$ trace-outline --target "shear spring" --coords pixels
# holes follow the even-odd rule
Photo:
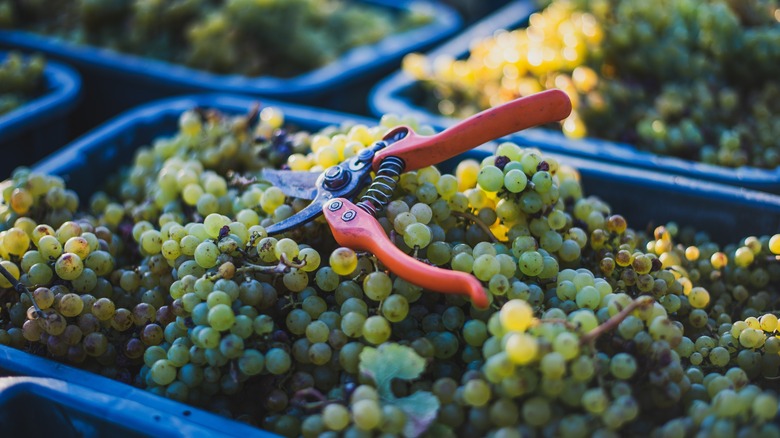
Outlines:
[[[377,212],[383,209],[390,201],[397,185],[400,176],[404,169],[404,161],[397,157],[391,156],[384,159],[379,166],[375,177],[368,189],[361,199],[356,205],[365,211],[375,216]]]

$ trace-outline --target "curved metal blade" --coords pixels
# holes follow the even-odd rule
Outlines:
[[[270,235],[280,234],[295,228],[314,219],[322,214],[322,208],[325,203],[334,197],[330,192],[322,190],[310,204],[290,217],[274,224],[266,228],[266,232]]]
[[[257,177],[261,180],[266,181],[279,188],[286,196],[310,200],[313,200],[317,195],[317,180],[322,172],[297,171],[269,169],[262,169]]]
[[[371,159],[361,160],[356,156],[352,159],[341,163],[321,173],[313,172],[303,172],[317,174],[317,179],[311,186],[315,188],[316,194],[309,205],[290,217],[266,228],[267,233],[271,235],[283,233],[312,220],[321,215],[323,206],[332,199],[342,197],[350,200],[370,182]],[[349,177],[338,187],[329,187],[326,176],[333,170],[338,170],[340,174],[345,174]],[[278,176],[290,175],[282,171],[275,171],[267,174]],[[290,184],[286,181],[279,187],[284,190],[284,186]],[[299,174],[302,172],[292,172],[292,174]]]

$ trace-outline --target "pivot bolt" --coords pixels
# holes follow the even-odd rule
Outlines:
[[[350,178],[350,174],[342,168],[338,166],[333,166],[325,171],[324,178],[324,184],[328,189],[333,190],[337,190],[345,186],[349,182]]]

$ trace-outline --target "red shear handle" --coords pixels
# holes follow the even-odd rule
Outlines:
[[[409,256],[395,246],[389,239],[381,226],[374,217],[346,199],[336,198],[323,205],[323,212],[337,242],[341,245],[355,249],[370,251],[391,271],[405,280],[427,289],[443,293],[452,293],[468,295],[476,306],[486,308],[489,304],[483,285],[473,276],[463,272],[444,269],[431,266]]]
[[[377,152],[373,161],[373,167],[375,171],[383,159],[389,156],[396,156],[403,160],[407,171],[415,170],[439,163],[488,142],[528,128],[565,119],[571,113],[572,107],[570,100],[566,93],[558,89],[550,89],[491,108],[474,115],[433,136],[419,136],[406,126],[394,128],[384,138],[390,138],[400,131],[407,131],[406,137]]]

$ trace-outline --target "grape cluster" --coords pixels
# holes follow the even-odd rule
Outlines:
[[[53,2],[0,2],[0,27],[10,27],[61,37],[67,40],[187,65],[217,73],[230,73],[250,76],[269,75],[279,77],[291,77],[323,66],[355,47],[376,43],[389,35],[426,24],[432,20],[430,12],[421,7],[396,15],[370,6],[349,1],[327,0],[227,0],[223,1],[191,0],[158,1],[154,0],[93,0],[87,1],[57,0]]]
[[[287,436],[523,436],[537,433],[558,436],[685,436],[780,435],[776,378],[780,372],[777,308],[780,279],[780,236],[752,236],[722,247],[703,234],[671,222],[648,234],[631,228],[607,203],[585,194],[577,171],[534,149],[503,142],[483,161],[462,160],[451,175],[432,166],[400,175],[396,192],[377,218],[393,244],[411,256],[438,267],[470,273],[482,282],[491,303],[486,309],[473,306],[465,296],[428,292],[388,271],[374,255],[339,246],[319,220],[283,235],[269,236],[265,228],[307,206],[256,176],[264,166],[319,171],[358,153],[403,122],[426,134],[431,129],[394,116],[385,116],[377,127],[358,124],[329,127],[314,133],[287,129],[282,111],[271,107],[232,116],[202,108],[181,113],[178,132],[139,148],[132,163],[83,207],[61,178],[19,169],[2,186],[0,266],[11,278],[1,277],[0,343],[52,358]]]
[[[32,56],[26,59],[19,52],[10,52],[0,65],[0,115],[12,111],[31,99],[41,94],[45,89],[45,81],[43,76],[45,65],[45,59],[39,55]]]
[[[780,73],[780,44],[779,9],[776,1],[714,1],[666,0],[658,4],[634,0],[557,0],[541,2],[544,9],[530,16],[527,28],[499,31],[493,36],[474,42],[466,59],[431,58],[415,53],[405,57],[403,69],[418,81],[418,102],[445,116],[465,117],[486,108],[551,87],[566,90],[575,109],[560,127],[568,138],[595,137],[627,143],[655,153],[729,167],[750,166],[769,168],[780,166],[777,140],[779,131],[776,76]]]

